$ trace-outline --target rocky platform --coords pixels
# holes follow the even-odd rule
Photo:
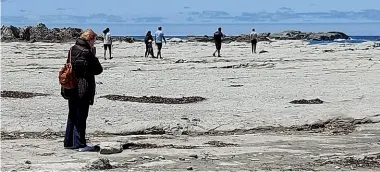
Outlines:
[[[26,41],[33,42],[68,42],[73,41],[79,37],[83,31],[82,29],[78,28],[54,28],[50,29],[44,24],[41,23],[36,26],[27,26],[23,28],[12,26],[2,26],[1,31],[1,41],[4,42]],[[305,32],[299,31],[292,30],[288,31],[284,31],[279,33],[259,33],[259,41],[284,40],[308,40],[331,41],[337,39],[349,39],[349,36],[344,33],[340,32]],[[224,39],[225,42],[249,42],[250,40],[249,35],[245,34],[237,36],[229,36]],[[206,36],[188,36],[186,41],[191,42],[213,42],[213,37],[205,35]],[[136,42],[141,42],[144,40],[141,40],[129,37],[118,37],[113,40],[131,43]],[[102,40],[100,33],[97,40]],[[181,41],[175,40],[175,42],[183,42]]]

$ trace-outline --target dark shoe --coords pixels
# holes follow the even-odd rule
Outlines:
[[[221,55],[218,55],[218,57],[221,57]]]
[[[93,146],[87,146],[83,148],[80,148],[76,151],[81,152],[92,152],[96,151],[96,148]]]
[[[107,60],[107,58],[104,58],[104,60]]]
[[[113,57],[108,58],[111,60]]]
[[[214,58],[216,56],[214,52],[213,54]]]

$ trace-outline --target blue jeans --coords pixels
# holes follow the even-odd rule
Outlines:
[[[73,97],[68,100],[69,108],[69,113],[67,123],[65,136],[64,141],[64,147],[82,148],[87,146],[86,143],[85,133],[86,131],[86,122],[88,115],[89,109],[89,105],[88,101],[82,101],[77,97]]]

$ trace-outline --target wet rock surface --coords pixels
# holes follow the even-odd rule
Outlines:
[[[296,104],[322,104],[325,102],[321,100],[317,98],[318,99],[305,100],[307,99],[295,100],[294,100],[289,103]]]
[[[13,98],[17,98],[21,99],[30,98],[38,96],[47,96],[48,94],[39,93],[35,93],[19,91],[1,91],[1,97]]]
[[[206,100],[207,99],[202,97],[196,96],[191,97],[173,98],[168,98],[157,96],[150,96],[136,97],[130,96],[112,95],[105,95],[107,96],[102,96],[99,98],[105,98],[110,100],[119,101],[125,101],[143,103],[147,103],[166,104],[185,104],[198,102]]]

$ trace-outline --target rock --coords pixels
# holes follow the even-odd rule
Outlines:
[[[100,149],[100,154],[112,154],[121,153],[123,150],[122,144],[118,143],[108,142],[104,142],[99,145]]]
[[[188,171],[195,169],[191,166],[190,166],[186,168],[188,170],[190,170]]]
[[[167,41],[172,42],[181,43],[184,41],[182,39],[178,38],[172,38]]]
[[[17,41],[21,40],[31,42],[31,43],[39,41],[42,42],[59,42],[57,43],[72,41],[80,37],[80,36],[83,32],[83,30],[79,28],[56,28],[50,29],[44,24],[41,23],[36,26],[28,26],[24,28],[22,28],[11,26],[2,26],[1,35],[1,41]]]
[[[188,156],[196,159],[198,159],[198,155],[196,154],[192,154]]]
[[[86,169],[87,168],[91,170],[101,170],[112,169],[112,166],[107,158],[96,158],[98,159],[93,159],[89,161],[90,162],[86,165]]]
[[[129,162],[136,162],[138,160],[136,158],[132,158],[132,159],[126,161]]]
[[[150,160],[152,159],[148,156],[143,156],[142,159],[145,160]]]
[[[26,159],[25,164],[31,164],[31,161],[27,160]]]

